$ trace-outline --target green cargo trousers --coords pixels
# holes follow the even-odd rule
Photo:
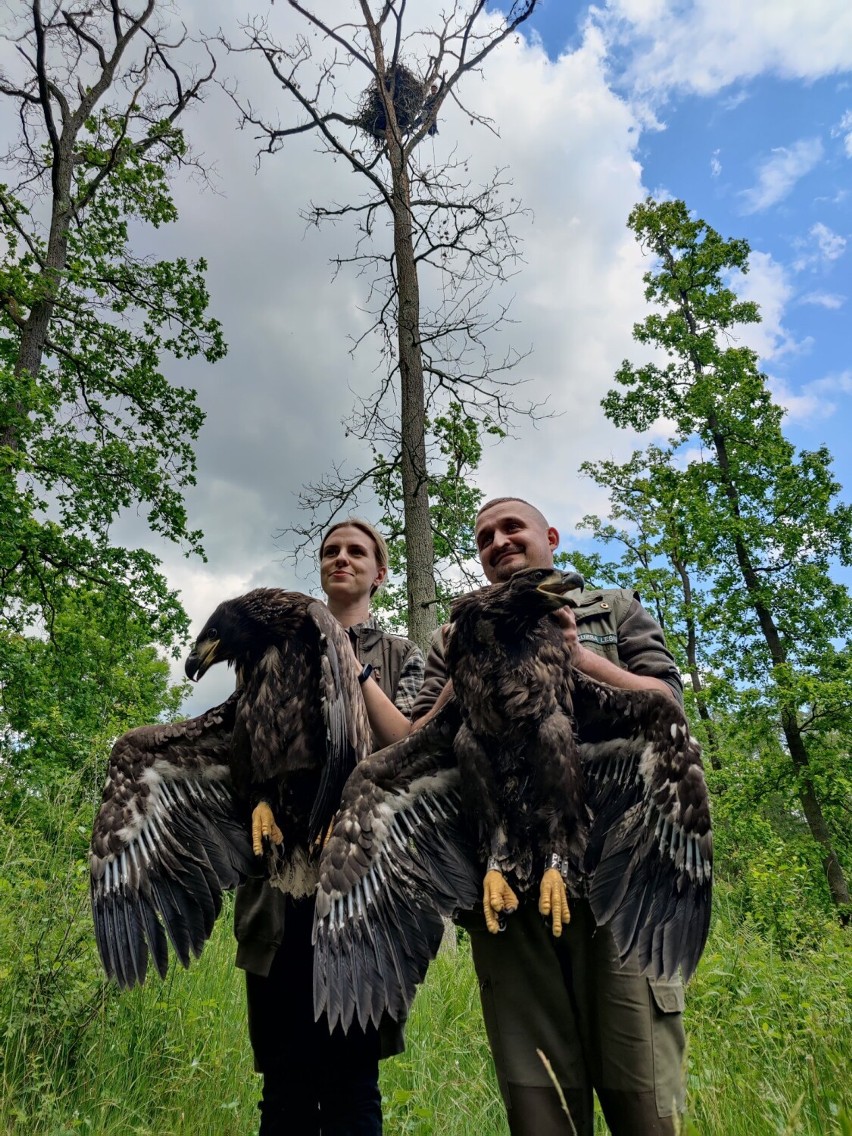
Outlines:
[[[578,1136],[593,1136],[593,1091],[597,1093],[612,1136],[668,1136],[675,1133],[674,1113],[682,1110],[685,1037],[682,1021],[684,991],[681,981],[653,981],[639,974],[637,966],[620,966],[611,933],[596,927],[587,902],[572,900],[572,920],[557,940],[533,903],[524,904],[506,920],[506,931],[495,936],[487,932],[482,917],[466,916],[460,922],[470,934],[485,1022],[512,1136],[562,1136],[575,1130]],[[572,1120],[567,1119],[554,1084],[536,1050],[546,1055],[565,1098]]]

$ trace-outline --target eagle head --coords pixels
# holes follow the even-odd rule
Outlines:
[[[243,661],[268,641],[270,633],[269,615],[272,601],[278,593],[278,589],[257,589],[242,596],[220,603],[203,627],[185,664],[185,673],[190,680],[197,681],[216,663],[222,661],[230,663]]]
[[[577,606],[569,593],[584,587],[583,577],[574,572],[564,573],[554,568],[527,568],[517,572],[507,581],[493,587],[503,590],[498,602],[506,607],[516,619],[522,622],[537,622],[540,618],[565,606]]]
[[[452,623],[471,625],[484,618],[495,626],[503,628],[510,636],[534,626],[545,616],[567,605],[576,606],[575,600],[569,593],[584,587],[583,577],[576,573],[563,573],[553,568],[527,568],[516,572],[509,580],[486,587],[455,600],[451,609]]]
[[[564,573],[554,568],[527,568],[518,571],[508,580],[483,589],[481,593],[488,606],[497,606],[513,612],[522,618],[535,620],[566,605],[577,606],[570,592],[584,589],[583,577],[574,572]]]
[[[568,593],[578,590],[582,591],[584,587],[584,579],[579,573],[573,572],[564,573],[554,569],[526,569],[516,574],[509,582],[511,584],[517,579],[519,587],[528,587],[535,583],[535,590],[540,602],[553,611],[562,606],[576,606],[576,602]],[[517,578],[528,575],[534,577],[525,584]]]

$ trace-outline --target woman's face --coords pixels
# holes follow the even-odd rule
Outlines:
[[[367,534],[355,526],[343,525],[332,532],[325,542],[320,562],[321,584],[323,590],[328,598],[351,601],[369,597],[373,586],[382,583],[386,574],[386,568],[378,566],[375,545]]]

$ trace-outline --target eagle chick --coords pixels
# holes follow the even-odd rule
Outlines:
[[[567,892],[587,896],[597,925],[610,927],[622,962],[629,957],[655,978],[693,974],[708,936],[712,875],[712,837],[707,792],[698,748],[677,702],[658,691],[617,689],[573,670],[554,611],[568,603],[581,578],[547,569],[531,569],[454,601],[445,655],[455,695],[408,737],[368,757],[350,776],[320,867],[315,920],[314,1002],[316,1014],[327,1013],[329,1025],[378,1022],[385,1011],[399,1020],[407,1012],[441,939],[441,917],[474,908],[481,899],[490,929],[538,885],[538,904],[558,936],[567,917]]]
[[[112,752],[102,803],[95,819],[90,856],[91,892],[96,939],[106,973],[125,987],[144,981],[150,952],[161,977],[167,972],[169,941],[184,966],[202,950],[220,910],[223,889],[233,888],[248,875],[266,873],[275,885],[297,897],[312,893],[317,881],[320,836],[327,831],[348,774],[369,749],[371,734],[358,682],[358,668],[347,635],[324,605],[303,594],[260,588],[220,605],[205,625],[185,666],[189,678],[198,679],[219,660],[235,665],[239,687],[225,703],[187,721],[143,727],[119,737]],[[259,806],[254,852],[264,852],[265,864],[252,855],[248,817]]]
[[[453,743],[460,767],[462,799],[469,817],[478,826],[482,855],[488,866],[482,894],[486,924],[493,933],[500,929],[502,916],[517,907],[516,889],[523,896],[538,881],[540,910],[552,916],[552,931],[558,936],[569,915],[564,879],[577,880],[581,872],[589,820],[573,713],[573,675],[560,624],[549,616],[572,601],[568,593],[583,587],[582,577],[549,569],[527,569],[507,580],[460,598],[453,605],[445,660],[461,707],[462,724]]]

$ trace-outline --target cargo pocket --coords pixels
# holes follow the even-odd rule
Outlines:
[[[684,990],[682,982],[678,979],[669,981],[649,979],[652,1043],[654,1066],[654,1084],[657,1110],[660,1117],[670,1116],[684,1109],[684,1084],[685,1076],[684,1063],[686,1040],[683,1024]]]
[[[236,965],[240,968],[264,977],[268,975],[272,960],[283,937],[287,897],[280,890],[270,887],[264,879],[251,877],[238,887],[234,907],[234,934],[237,941]]]

